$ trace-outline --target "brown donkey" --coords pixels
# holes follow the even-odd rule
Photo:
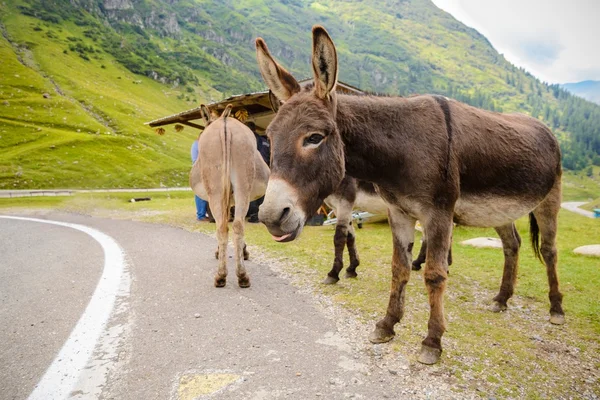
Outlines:
[[[390,298],[386,316],[377,323],[369,339],[375,343],[387,342],[395,336],[394,326],[403,316],[406,285],[410,275],[415,220],[420,219],[427,233],[428,244],[424,277],[429,296],[430,312],[427,336],[422,343],[419,361],[426,364],[438,362],[442,351],[441,339],[445,329],[443,298],[447,277],[447,255],[450,244],[453,220],[462,225],[494,227],[502,240],[505,258],[504,271],[500,290],[494,301],[494,311],[505,310],[515,284],[520,243],[512,222],[529,213],[533,247],[540,254],[538,236],[541,232],[541,254],[546,266],[549,285],[551,323],[564,324],[562,297],[558,287],[556,237],[561,191],[561,157],[557,140],[546,126],[536,119],[520,114],[501,114],[482,110],[439,96],[424,95],[410,98],[344,95],[335,93],[338,71],[335,45],[323,27],[314,26],[312,62],[315,86],[302,89],[294,78],[272,58],[262,38],[256,40],[258,65],[265,82],[283,104],[268,128],[272,149],[271,175],[259,217],[276,240],[282,242],[294,240],[301,232],[306,218],[314,213],[322,201],[337,188],[345,174],[374,183],[380,196],[386,201],[393,236],[392,277]]]
[[[209,201],[212,212],[216,222],[218,245],[217,255],[219,267],[215,279],[215,287],[222,287],[226,285],[227,267],[228,220],[230,207],[235,205],[235,214],[233,223],[234,245],[236,268],[239,286],[245,288],[251,285],[243,262],[248,256],[244,239],[244,220],[250,201],[261,197],[265,192],[269,175],[269,169],[257,149],[255,137],[251,130],[237,119],[228,117],[232,106],[227,107],[220,118],[213,121],[206,106],[202,105],[201,110],[207,126],[199,139],[199,156],[190,173],[190,185],[196,195]]]

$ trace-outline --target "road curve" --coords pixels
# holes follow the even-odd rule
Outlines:
[[[561,207],[584,216],[591,218],[595,218],[594,213],[580,208],[579,207],[585,204],[587,204],[587,202],[563,202],[562,204],[561,202]]]
[[[237,285],[232,259],[229,260],[228,285],[222,289],[213,288],[213,277],[216,270],[215,239],[173,227],[44,211],[46,218],[92,227],[114,238],[125,252],[132,281],[130,294],[124,304],[118,304],[106,330],[113,339],[121,339],[113,350],[96,349],[93,360],[113,365],[103,371],[103,383],[100,388],[81,378],[72,394],[72,398],[159,399],[188,400],[208,396],[212,399],[296,399],[319,398],[327,399],[436,398],[468,398],[476,396],[451,391],[445,379],[435,375],[435,370],[410,363],[389,344],[371,345],[356,325],[333,317],[338,312],[316,302],[313,296],[295,287],[275,269],[251,262],[246,263],[253,287],[241,290]]]
[[[57,356],[80,319],[92,297],[96,285],[101,276],[104,257],[102,247],[89,236],[69,227],[33,221],[0,218],[0,321],[0,380],[2,388],[0,399],[26,398],[34,389],[38,384],[51,365],[68,367],[69,372],[63,368],[59,371],[71,375],[77,372],[73,365],[73,354],[63,354],[67,356],[60,363],[56,363]],[[45,398],[67,398],[74,381],[61,375],[59,382],[46,380],[45,389],[49,382],[53,388],[45,393]],[[84,356],[83,347],[77,346],[77,352]],[[78,370],[85,366],[85,360]]]

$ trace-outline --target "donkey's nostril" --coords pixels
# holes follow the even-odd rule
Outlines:
[[[280,217],[280,222],[284,220],[288,216],[290,212],[290,208],[289,207],[285,207],[287,208],[284,208],[282,213]]]

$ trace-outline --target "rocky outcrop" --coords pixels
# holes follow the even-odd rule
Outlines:
[[[225,43],[225,39],[221,36],[211,29],[210,29],[205,30],[200,32],[197,32],[198,35],[207,40],[222,44]]]
[[[108,11],[109,10],[129,10],[134,8],[132,4],[129,0],[104,0],[103,3],[103,8]]]
[[[147,27],[154,29],[158,31],[165,36],[177,36],[181,30],[179,25],[177,21],[176,15],[172,13],[160,12],[153,9],[150,14],[144,18],[144,22]]]

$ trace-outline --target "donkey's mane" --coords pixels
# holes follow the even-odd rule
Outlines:
[[[368,91],[363,91],[359,92],[355,92],[343,93],[343,95],[362,97],[363,96],[381,97],[388,98],[400,98],[413,97],[421,94],[412,94],[408,96],[403,96],[395,94],[383,93]],[[314,87],[314,82],[310,82],[303,86],[303,91],[306,92],[311,91]]]

